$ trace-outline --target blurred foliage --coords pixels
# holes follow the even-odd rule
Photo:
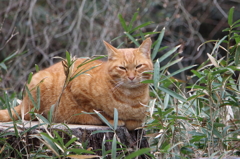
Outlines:
[[[152,24],[140,29],[143,32],[160,31],[163,27],[167,28],[161,45],[171,48],[180,44],[182,53],[179,56],[185,57],[182,61],[168,69],[172,72],[192,64],[200,64],[208,58],[203,50],[208,52],[213,48],[212,44],[205,45],[197,52],[197,47],[207,39],[217,39],[222,37],[222,29],[227,27],[227,13],[231,6],[235,6],[235,15],[239,16],[239,2],[234,0],[228,1],[196,0],[198,1],[184,0],[141,0],[133,1],[123,0],[119,1],[115,0],[108,1],[102,0],[65,0],[61,1],[41,0],[20,0],[16,1],[0,0],[0,61],[14,53],[20,53],[27,51],[25,55],[18,57],[8,62],[10,67],[7,71],[1,69],[0,74],[2,81],[0,84],[0,88],[6,90],[14,92],[20,90],[24,84],[29,73],[35,71],[34,65],[37,64],[42,69],[56,62],[53,56],[59,56],[64,57],[65,51],[69,51],[72,55],[85,56],[106,54],[102,40],[109,41],[119,36],[122,38],[112,41],[113,46],[118,46],[124,42],[120,47],[129,47],[133,46],[126,36],[122,37],[124,31],[117,17],[120,13],[124,19],[130,23],[131,18],[138,9],[139,13],[134,22],[135,27],[152,20]],[[183,72],[177,76],[186,81],[186,72]],[[161,56],[165,53],[162,51],[158,53],[157,57]],[[158,35],[152,35],[152,40],[157,39]]]

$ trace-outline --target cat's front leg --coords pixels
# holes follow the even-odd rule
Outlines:
[[[142,126],[142,122],[144,121],[134,120],[129,120],[125,121],[125,126],[129,131],[130,129],[130,131]]]

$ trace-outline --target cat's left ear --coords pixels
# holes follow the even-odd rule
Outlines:
[[[115,57],[117,53],[117,49],[110,44],[105,41],[103,41],[108,53],[108,59],[110,59],[110,60],[114,58]]]
[[[139,50],[145,57],[150,59],[150,55],[152,42],[150,37],[146,39],[145,39],[139,47],[138,50],[139,48]]]

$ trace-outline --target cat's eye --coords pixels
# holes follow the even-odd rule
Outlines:
[[[143,64],[140,64],[136,66],[136,69],[140,68],[142,65]]]
[[[126,68],[122,66],[119,66],[120,69],[125,70],[126,70]]]

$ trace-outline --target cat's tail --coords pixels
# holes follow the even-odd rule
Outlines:
[[[18,116],[21,116],[21,104],[15,107],[11,110],[12,118],[10,115],[7,109],[3,110],[0,110],[0,122],[5,122],[12,121],[14,118],[14,120],[18,119]]]

